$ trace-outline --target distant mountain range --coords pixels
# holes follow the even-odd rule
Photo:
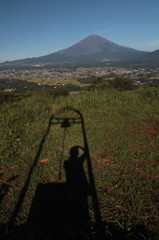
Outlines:
[[[155,50],[157,51],[150,52],[146,54],[135,59],[132,59],[131,62],[135,64],[147,66],[154,66],[158,67],[157,66],[159,67],[159,50]]]
[[[135,63],[139,62],[139,64],[144,63],[149,64],[147,63],[159,64],[159,50],[152,52],[147,52],[141,51],[128,47],[121,46],[104,38],[97,35],[90,35],[79,42],[63,50],[43,56],[39,57],[23,59],[14,61],[8,61],[0,64],[1,65],[27,65],[40,64],[73,63],[94,63],[124,61]]]

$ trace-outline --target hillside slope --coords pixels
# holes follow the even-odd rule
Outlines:
[[[110,234],[110,239],[120,239],[114,237],[114,232],[123,236],[131,234],[131,239],[137,239],[140,234],[146,239],[145,234],[155,233],[157,240],[159,236],[158,221],[159,221],[158,202],[158,138],[159,134],[158,127],[158,113],[156,109],[159,96],[159,88],[144,88],[139,90],[129,91],[121,91],[109,90],[98,92],[84,92],[66,97],[54,99],[50,96],[42,95],[33,95],[17,102],[2,105],[0,115],[1,122],[0,129],[0,182],[1,186],[0,191],[0,224],[6,224],[11,217],[15,220],[14,224],[19,225],[22,230],[15,232],[16,236],[8,239],[32,239],[33,235],[41,233],[45,235],[44,239],[48,240],[49,231],[54,230],[51,237],[55,240],[56,226],[62,230],[58,234],[77,234],[72,230],[75,225],[81,234],[89,235],[89,239],[94,239],[95,229],[96,224],[94,218],[95,209],[92,204],[92,196],[85,184],[77,191],[73,182],[69,182],[67,177],[72,173],[78,184],[81,175],[91,184],[89,180],[89,174],[86,154],[83,164],[78,169],[76,161],[67,162],[70,168],[64,168],[64,164],[69,158],[71,148],[77,146],[84,147],[90,154],[93,173],[102,219]],[[91,220],[85,222],[85,229],[83,223],[77,225],[74,216],[78,213],[82,219],[81,213],[87,213]],[[85,145],[82,128],[79,119],[79,114],[71,109],[77,109],[84,118],[84,128],[87,138],[88,146]],[[75,204],[72,209],[77,211],[70,212],[72,200],[80,204]],[[17,233],[24,234],[25,237],[19,237]],[[69,191],[65,192],[66,186],[70,186]],[[137,232],[138,226],[142,226],[141,231]],[[53,113],[55,118],[49,118]],[[81,148],[79,154],[84,153]],[[72,169],[77,170],[76,174]],[[6,231],[10,233],[10,228]],[[63,111],[66,106],[67,110]]]

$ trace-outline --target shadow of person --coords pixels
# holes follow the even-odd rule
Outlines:
[[[23,235],[20,239],[49,240],[53,239],[56,240],[83,240],[88,239],[88,234],[90,234],[90,218],[88,208],[87,198],[89,194],[89,186],[84,170],[83,166],[85,158],[85,153],[84,149],[78,146],[73,146],[70,151],[70,155],[69,159],[65,161],[63,166],[65,171],[66,178],[66,182],[61,183],[55,182],[56,183],[39,184],[37,187],[34,198],[32,203]],[[79,155],[79,149],[82,149],[83,153],[80,157]]]
[[[63,166],[65,171],[66,181],[67,184],[75,188],[75,189],[80,188],[77,190],[83,193],[84,193],[86,189],[88,192],[89,186],[84,170],[83,164],[86,157],[85,154],[85,150],[83,147],[77,146],[73,146],[70,150],[70,156],[68,160],[64,161],[64,166]],[[80,148],[83,152],[79,157],[79,152]]]
[[[88,209],[88,199],[87,199],[90,192],[90,188],[85,174],[83,165],[86,157],[85,154],[85,149],[81,147],[77,146],[73,146],[70,151],[70,156],[68,160],[64,161],[64,167],[66,178],[66,184],[69,210],[70,214],[70,219],[71,224],[74,228],[74,230],[79,237],[79,239],[85,239],[84,235],[85,235],[89,232],[90,222],[90,217]],[[81,156],[80,156],[79,152],[80,148],[83,152]]]

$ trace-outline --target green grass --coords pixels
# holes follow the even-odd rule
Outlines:
[[[22,100],[18,102],[9,103],[1,105],[0,120],[0,184],[6,184],[9,188],[1,202],[0,219],[0,223],[4,223],[8,221],[15,207],[18,197],[27,177],[28,172],[34,161],[42,138],[46,130],[51,114],[55,114],[59,117],[77,117],[77,115],[71,111],[63,112],[59,110],[69,106],[79,110],[83,114],[93,168],[97,192],[103,221],[111,222],[115,223],[122,228],[130,229],[137,224],[144,224],[148,230],[159,235],[158,227],[159,215],[158,207],[159,195],[158,185],[159,181],[159,117],[158,112],[159,92],[159,88],[144,88],[139,90],[127,91],[104,90],[99,92],[83,92],[67,97],[60,97],[56,99],[42,95],[42,96],[35,95]],[[59,179],[60,164],[69,157],[69,150],[72,146],[77,145],[84,146],[82,132],[80,124],[74,124],[67,129],[64,138],[64,131],[59,124],[51,126],[50,132],[45,140],[38,162],[32,174],[30,184],[24,200],[22,208],[16,219],[17,225],[26,221],[30,205],[32,201],[37,184],[51,182],[66,182],[65,175],[63,168],[61,168],[62,172],[61,179]],[[93,211],[90,205],[90,214],[93,220]]]

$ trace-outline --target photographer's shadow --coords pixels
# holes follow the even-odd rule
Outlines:
[[[63,166],[65,171],[66,178],[66,182],[62,183],[56,183],[38,184],[35,194],[34,199],[31,206],[30,211],[26,225],[26,229],[28,233],[29,239],[48,240],[54,239],[63,240],[68,239],[70,240],[87,239],[91,231],[90,222],[90,218],[88,208],[88,196],[90,192],[90,188],[84,171],[83,165],[86,157],[84,148],[77,146],[73,146],[70,151],[70,155],[69,159],[65,161]],[[80,152],[83,151],[83,153],[79,155],[79,149],[81,149]]]

